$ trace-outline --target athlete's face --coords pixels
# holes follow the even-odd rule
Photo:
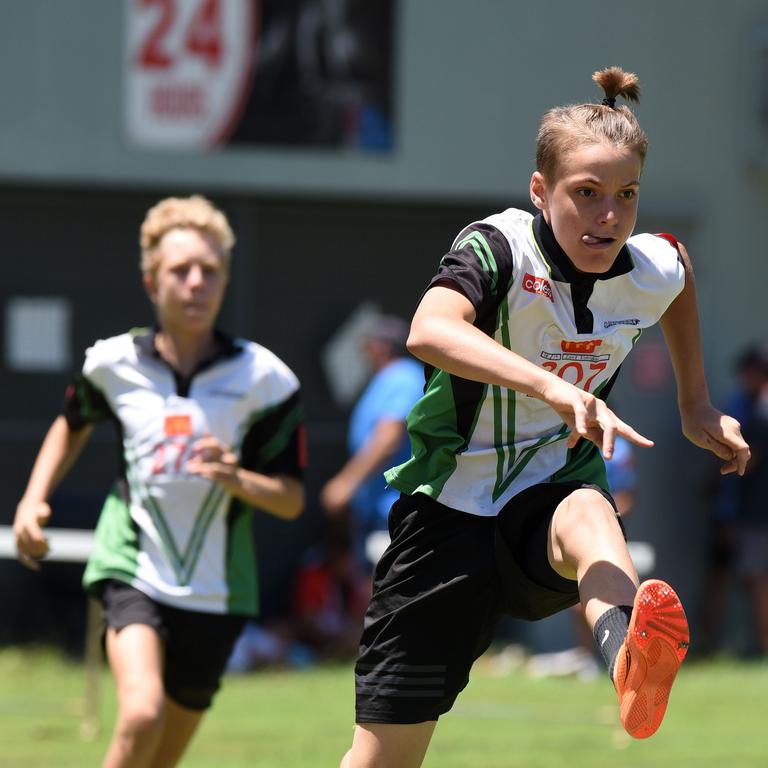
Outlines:
[[[212,241],[200,231],[190,228],[177,228],[167,231],[158,245],[158,262],[155,272],[145,274],[145,287],[157,310],[160,325],[167,330],[173,329],[185,333],[204,333],[212,329],[221,306],[227,282],[227,269]]]
[[[610,269],[620,250],[633,231],[636,221],[642,161],[635,151],[606,143],[599,143],[575,148],[561,156],[554,178],[546,178],[537,171],[532,176],[530,190],[532,201],[542,212],[556,239],[578,270],[590,273],[603,273]]]

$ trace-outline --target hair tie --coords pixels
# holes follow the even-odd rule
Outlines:
[[[612,110],[615,106],[616,102],[616,98],[611,96],[611,97],[606,96],[608,97],[603,98],[602,102],[601,103],[602,105],[610,107]]]

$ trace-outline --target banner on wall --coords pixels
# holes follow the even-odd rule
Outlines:
[[[382,152],[392,148],[392,107],[393,33],[395,0],[125,0],[124,108],[126,133],[131,144],[142,148],[202,151],[230,146],[275,145],[303,147],[346,147]]]

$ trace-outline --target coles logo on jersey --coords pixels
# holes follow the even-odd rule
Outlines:
[[[167,437],[186,435],[192,435],[192,421],[190,415],[186,414],[178,414],[174,415],[166,415],[164,422],[164,432]]]
[[[522,284],[524,290],[528,292],[545,296],[552,302],[554,302],[553,292],[549,281],[544,278],[527,273],[524,276]]]

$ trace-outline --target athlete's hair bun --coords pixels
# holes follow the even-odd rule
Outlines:
[[[595,72],[592,77],[593,81],[605,92],[605,98],[602,103],[607,106],[614,107],[616,96],[620,96],[629,101],[638,102],[640,95],[639,77],[634,73],[626,72],[619,67],[614,66]]]

